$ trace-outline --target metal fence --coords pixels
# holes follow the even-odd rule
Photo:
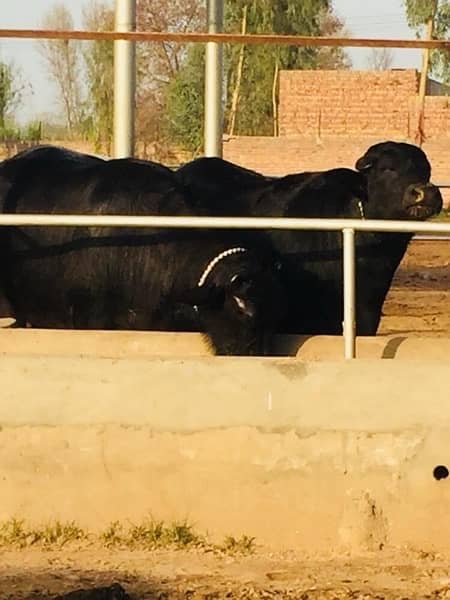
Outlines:
[[[346,359],[355,358],[356,338],[355,298],[355,231],[400,232],[420,233],[431,235],[445,234],[450,236],[450,223],[422,223],[402,221],[345,219],[285,218],[274,218],[200,217],[129,216],[107,215],[103,216],[79,215],[7,214],[0,214],[0,226],[68,226],[149,227],[160,228],[164,227],[183,228],[238,229],[303,230],[342,230],[343,237],[344,320],[343,320],[344,354]]]
[[[406,232],[431,236],[450,235],[450,223],[421,223],[406,221],[339,219],[263,218],[121,216],[15,214],[0,214],[0,226],[70,226],[147,227],[255,229],[290,230],[341,230],[343,235],[344,318],[343,322],[344,354],[346,359],[355,358],[355,235],[355,231]],[[350,38],[248,34],[148,32],[102,32],[63,30],[42,30],[0,29],[0,38],[78,39],[91,40],[166,41],[204,43],[210,41],[221,43],[270,44],[285,44],[301,46],[380,47],[403,48],[421,48],[450,50],[450,40],[418,40]],[[449,183],[438,187],[450,187]]]

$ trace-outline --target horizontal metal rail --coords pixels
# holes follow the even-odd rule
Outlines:
[[[116,227],[157,227],[232,229],[320,230],[341,230],[349,228],[359,231],[399,232],[405,232],[429,234],[450,234],[450,223],[385,220],[298,218],[259,217],[240,217],[154,216],[102,215],[47,214],[0,214],[0,226],[69,226]]]
[[[105,31],[57,30],[27,29],[0,29],[0,38],[68,39],[89,40],[118,40],[162,42],[166,41],[179,42],[196,42],[204,43],[209,42],[249,44],[274,44],[298,46],[353,47],[424,48],[446,50],[450,50],[450,40],[441,39],[437,40],[403,39],[383,39],[313,36],[304,36],[265,34],[212,33],[192,32],[167,32],[147,31],[127,32]]]
[[[355,358],[356,339],[355,300],[355,231],[402,232],[429,234],[450,234],[450,223],[422,223],[401,221],[346,219],[321,219],[238,217],[182,217],[107,215],[75,215],[61,214],[55,215],[33,214],[0,214],[0,226],[81,226],[104,227],[152,227],[244,229],[309,230],[343,230],[344,319],[343,323],[344,355],[347,360]]]

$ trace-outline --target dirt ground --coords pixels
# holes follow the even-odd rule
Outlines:
[[[378,332],[384,334],[401,334],[409,333],[414,335],[446,337],[450,335],[450,241],[424,241],[411,242],[408,250],[396,273],[389,293],[383,308],[383,316]]]
[[[414,551],[382,551],[376,554],[353,557],[336,553],[327,558],[319,558],[297,555],[293,551],[280,556],[258,547],[252,556],[219,556],[198,551],[142,551],[108,550],[86,546],[47,551],[36,549],[2,552],[0,568],[0,599],[47,599],[82,588],[87,589],[119,583],[133,599],[175,599],[208,600],[229,598],[233,599],[282,598],[305,600],[357,599],[364,600],[441,599],[450,598],[450,558]]]
[[[84,542],[82,546],[65,546],[61,549],[45,550],[33,547],[20,550],[0,548],[0,599],[44,599],[81,588],[110,585],[117,582],[135,599],[189,599],[252,598],[341,599],[377,600],[436,599],[450,598],[450,556],[437,555],[410,549],[386,549],[375,554],[353,557],[331,548],[329,557],[304,556],[291,552],[273,554],[270,549],[258,547],[256,539],[256,551],[248,556],[219,555],[203,551],[148,551],[112,550]],[[450,242],[434,241],[414,241],[398,271],[384,308],[380,333],[409,333],[428,336],[450,336]]]

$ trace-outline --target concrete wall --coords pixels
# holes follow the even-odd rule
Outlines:
[[[75,520],[83,526],[96,529],[116,519],[137,521],[149,513],[160,519],[188,518],[200,530],[208,530],[215,536],[246,533],[271,546],[303,548],[324,553],[331,545],[357,551],[407,544],[422,549],[450,549],[450,478],[438,481],[432,475],[436,464],[450,465],[450,413],[448,401],[450,363],[433,360],[375,360],[307,362],[294,358],[277,359],[196,357],[177,358],[99,358],[80,356],[5,355],[0,356],[2,391],[0,397],[0,520],[15,516],[38,522],[55,518]]]
[[[202,335],[197,333],[154,332],[134,331],[103,331],[19,329],[0,329],[0,353],[8,355],[63,356],[105,358],[202,357],[211,356],[211,350]],[[378,335],[374,337],[359,337],[356,341],[356,352],[358,358],[381,358],[385,359],[418,360],[425,358],[430,361],[450,361],[450,339],[440,338],[413,337],[402,335]],[[317,336],[288,335],[276,337],[274,354],[282,356],[296,356],[304,361],[343,360],[343,339],[339,336]]]

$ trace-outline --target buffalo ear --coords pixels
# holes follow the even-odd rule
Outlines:
[[[368,169],[372,167],[374,164],[376,160],[372,153],[368,152],[365,154],[357,160],[355,164],[355,168],[359,171],[363,171]]]

